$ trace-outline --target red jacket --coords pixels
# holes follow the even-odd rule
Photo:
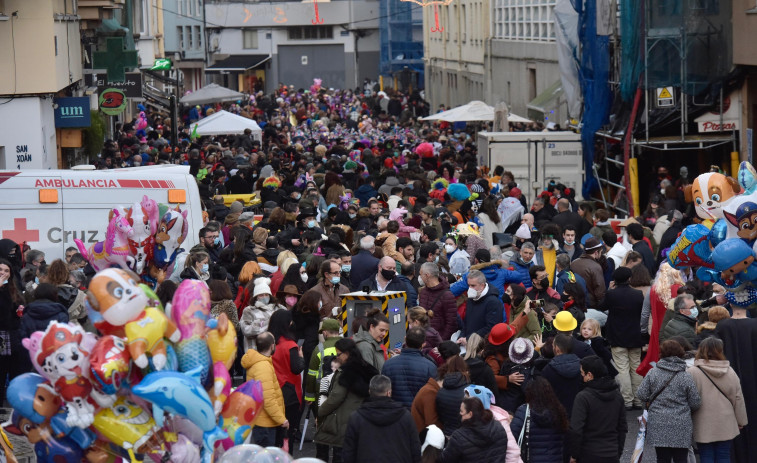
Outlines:
[[[286,383],[290,383],[294,386],[298,398],[301,404],[303,399],[302,380],[299,374],[292,373],[290,359],[290,350],[299,346],[293,341],[281,336],[276,346],[272,359],[279,386],[283,388]]]

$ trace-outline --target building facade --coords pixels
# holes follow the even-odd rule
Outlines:
[[[438,7],[438,26],[433,6],[424,8],[424,48],[426,68],[425,96],[434,112],[441,104],[451,107],[465,104],[473,100],[485,100],[485,84],[487,47],[490,36],[490,0],[462,0]]]
[[[165,56],[173,60],[175,68],[180,70],[183,76],[183,90],[188,91],[196,90],[204,86],[205,79],[204,72],[207,51],[204,22],[204,0],[162,0],[163,5],[162,18],[165,40]]]
[[[381,47],[380,60],[380,72],[383,77],[397,77],[401,81],[404,73],[409,73],[415,78],[410,78],[407,87],[422,88],[425,84],[424,75],[423,8],[412,2],[404,0],[381,0],[379,23]],[[405,83],[398,81],[398,86]]]
[[[67,93],[82,80],[81,40],[75,0],[42,0],[31,2],[24,0],[3,0],[0,22],[0,67],[4,70],[0,74],[0,137],[0,169],[42,169],[57,168],[59,164],[53,97]]]
[[[258,90],[272,91],[280,83],[306,89],[313,84],[313,78],[322,78],[323,86],[337,88],[356,88],[366,78],[375,78],[379,71],[379,2],[375,0],[356,1],[340,0],[325,3],[301,2],[247,3],[213,0],[206,1],[205,8],[209,59],[212,64],[205,69],[210,79],[229,88],[248,92]]]

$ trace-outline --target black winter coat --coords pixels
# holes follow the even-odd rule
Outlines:
[[[530,424],[528,430],[528,438],[524,437],[524,442],[528,443],[528,454],[530,458],[527,463],[553,463],[562,461],[565,433],[560,431],[555,421],[555,413],[550,410],[536,411],[530,408]],[[524,424],[527,404],[522,404],[517,409],[513,417],[510,427],[514,437],[518,439]]]
[[[442,423],[445,436],[449,436],[460,427],[461,422],[460,413],[460,405],[464,397],[464,389],[469,383],[461,372],[449,373],[444,378],[443,383],[436,396],[436,405],[439,421]]]
[[[610,345],[614,347],[634,348],[643,347],[640,325],[641,313],[644,300],[643,292],[633,288],[626,284],[620,284],[606,293],[605,299],[598,309],[607,310],[608,316],[604,329],[604,333]]]
[[[482,359],[475,357],[464,360],[468,366],[469,372],[471,380],[471,384],[480,385],[486,387],[496,396],[498,392],[498,389],[493,371]],[[498,395],[496,399],[498,406],[500,402]]]
[[[504,311],[504,307],[495,288],[489,286],[489,292],[478,300],[468,299],[465,316],[463,334],[467,339],[472,334],[477,332],[484,340],[495,324],[503,322]]]
[[[580,462],[588,462],[603,458],[618,458],[622,455],[627,432],[626,413],[624,403],[617,384],[613,378],[605,377],[585,383],[585,387],[575,398],[574,409],[571,415],[571,424],[567,443],[571,456],[575,458]]]
[[[510,413],[514,413],[525,401],[525,388],[533,378],[536,371],[534,364],[534,358],[525,364],[517,364],[507,360],[502,366],[500,373],[501,376],[508,376],[513,373],[519,373],[523,375],[523,380],[521,384],[509,383],[507,389],[500,390],[497,399],[497,405]]]
[[[574,354],[563,354],[552,359],[543,370],[542,374],[550,383],[559,401],[565,408],[570,417],[574,399],[582,384],[582,378],[580,372],[580,359]]]
[[[389,397],[370,397],[364,401],[362,405],[350,418],[347,426],[342,453],[342,459],[344,463],[416,463],[421,461],[421,447],[416,427],[410,412],[400,403],[393,400]]]
[[[469,463],[499,462],[503,461],[507,451],[507,435],[501,424],[494,419],[488,423],[469,426],[462,426],[451,435],[439,461],[443,463]]]
[[[20,333],[21,339],[26,338],[36,331],[45,331],[48,325],[52,321],[57,321],[63,323],[67,323],[69,319],[67,308],[60,303],[51,301],[46,299],[42,299],[31,302],[25,309],[21,320]]]

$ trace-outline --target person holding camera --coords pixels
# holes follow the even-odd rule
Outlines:
[[[532,300],[540,300],[553,303],[559,307],[562,307],[561,297],[559,293],[550,287],[548,273],[543,265],[534,265],[529,268],[529,275],[533,286],[526,293],[527,297]]]

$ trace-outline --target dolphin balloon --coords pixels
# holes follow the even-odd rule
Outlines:
[[[210,463],[212,459],[214,445],[217,440],[226,438],[227,434],[217,424],[213,405],[207,393],[202,387],[199,380],[199,367],[186,374],[169,371],[160,371],[150,373],[143,378],[141,382],[132,388],[133,394],[152,403],[154,419],[158,425],[162,427],[164,411],[187,418],[203,431],[203,462]]]

